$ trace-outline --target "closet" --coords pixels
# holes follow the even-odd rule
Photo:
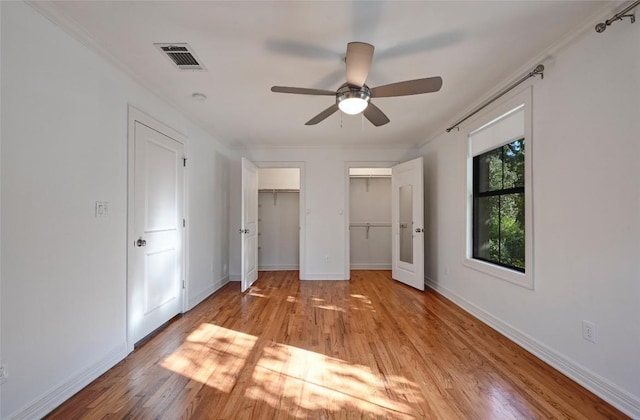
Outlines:
[[[375,269],[391,269],[392,264],[391,195],[391,168],[349,168],[349,223],[350,245],[350,268],[354,270]]]
[[[299,250],[300,170],[296,168],[258,168],[258,271],[299,270]]]

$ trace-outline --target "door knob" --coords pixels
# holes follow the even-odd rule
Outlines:
[[[146,246],[146,240],[144,240],[140,237],[136,242],[136,244],[138,247],[142,247]]]

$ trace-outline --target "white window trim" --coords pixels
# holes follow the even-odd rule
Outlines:
[[[465,190],[466,194],[466,204],[464,240],[464,248],[463,265],[467,267],[499,279],[533,290],[534,286],[533,219],[533,172],[532,168],[533,150],[532,121],[532,86],[527,87],[513,94],[479,116],[463,129],[467,145]],[[474,132],[501,116],[517,107],[524,103],[524,126],[525,146],[525,273],[478,260],[473,258],[473,160],[471,144],[469,136]],[[496,142],[495,147],[505,144],[517,139],[504,139],[504,141]]]

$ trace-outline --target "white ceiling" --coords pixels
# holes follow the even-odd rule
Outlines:
[[[80,28],[98,46],[151,89],[163,97],[221,141],[236,147],[277,146],[342,146],[399,147],[414,146],[439,132],[488,91],[503,83],[524,65],[607,7],[613,2],[554,1],[472,2],[295,2],[291,1],[229,2],[146,1],[134,2],[100,2],[62,1],[49,4],[58,16]],[[316,126],[304,126],[305,122],[333,103],[333,97],[279,94],[270,92],[271,85],[317,88],[335,90],[345,79],[343,58],[349,41],[364,41],[377,47],[367,82],[370,87],[416,78],[442,76],[444,84],[438,93],[373,100],[392,121],[378,129],[360,116],[348,116],[338,112]],[[152,44],[161,42],[188,42],[208,72],[180,72]],[[206,93],[208,100],[200,103],[191,98],[193,92]]]

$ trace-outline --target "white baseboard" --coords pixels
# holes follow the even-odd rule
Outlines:
[[[219,289],[229,282],[229,276],[225,276],[220,280],[214,283],[213,285],[209,286],[192,298],[189,299],[188,311],[192,309],[212,294]]]
[[[261,271],[286,271],[299,270],[299,265],[297,264],[267,264],[263,265],[259,265],[258,270]]]
[[[239,274],[229,274],[229,281],[241,282],[241,275]]]
[[[571,379],[600,397],[632,418],[640,418],[640,398],[631,394],[614,384],[564,355],[558,352],[532,337],[505,322],[429,278],[425,275],[425,285],[453,302],[467,312],[516,343]]]
[[[392,269],[392,265],[391,263],[385,264],[387,263],[352,263],[350,267],[351,270],[390,270]]]
[[[345,277],[344,273],[316,273],[318,274],[311,273],[307,273],[304,278],[301,278],[301,280],[328,280],[332,281],[345,280],[350,280]]]
[[[56,387],[46,392],[25,407],[8,416],[9,419],[22,420],[40,419],[78,392],[127,356],[127,342],[123,342],[111,350],[102,359],[73,376],[67,381]]]

